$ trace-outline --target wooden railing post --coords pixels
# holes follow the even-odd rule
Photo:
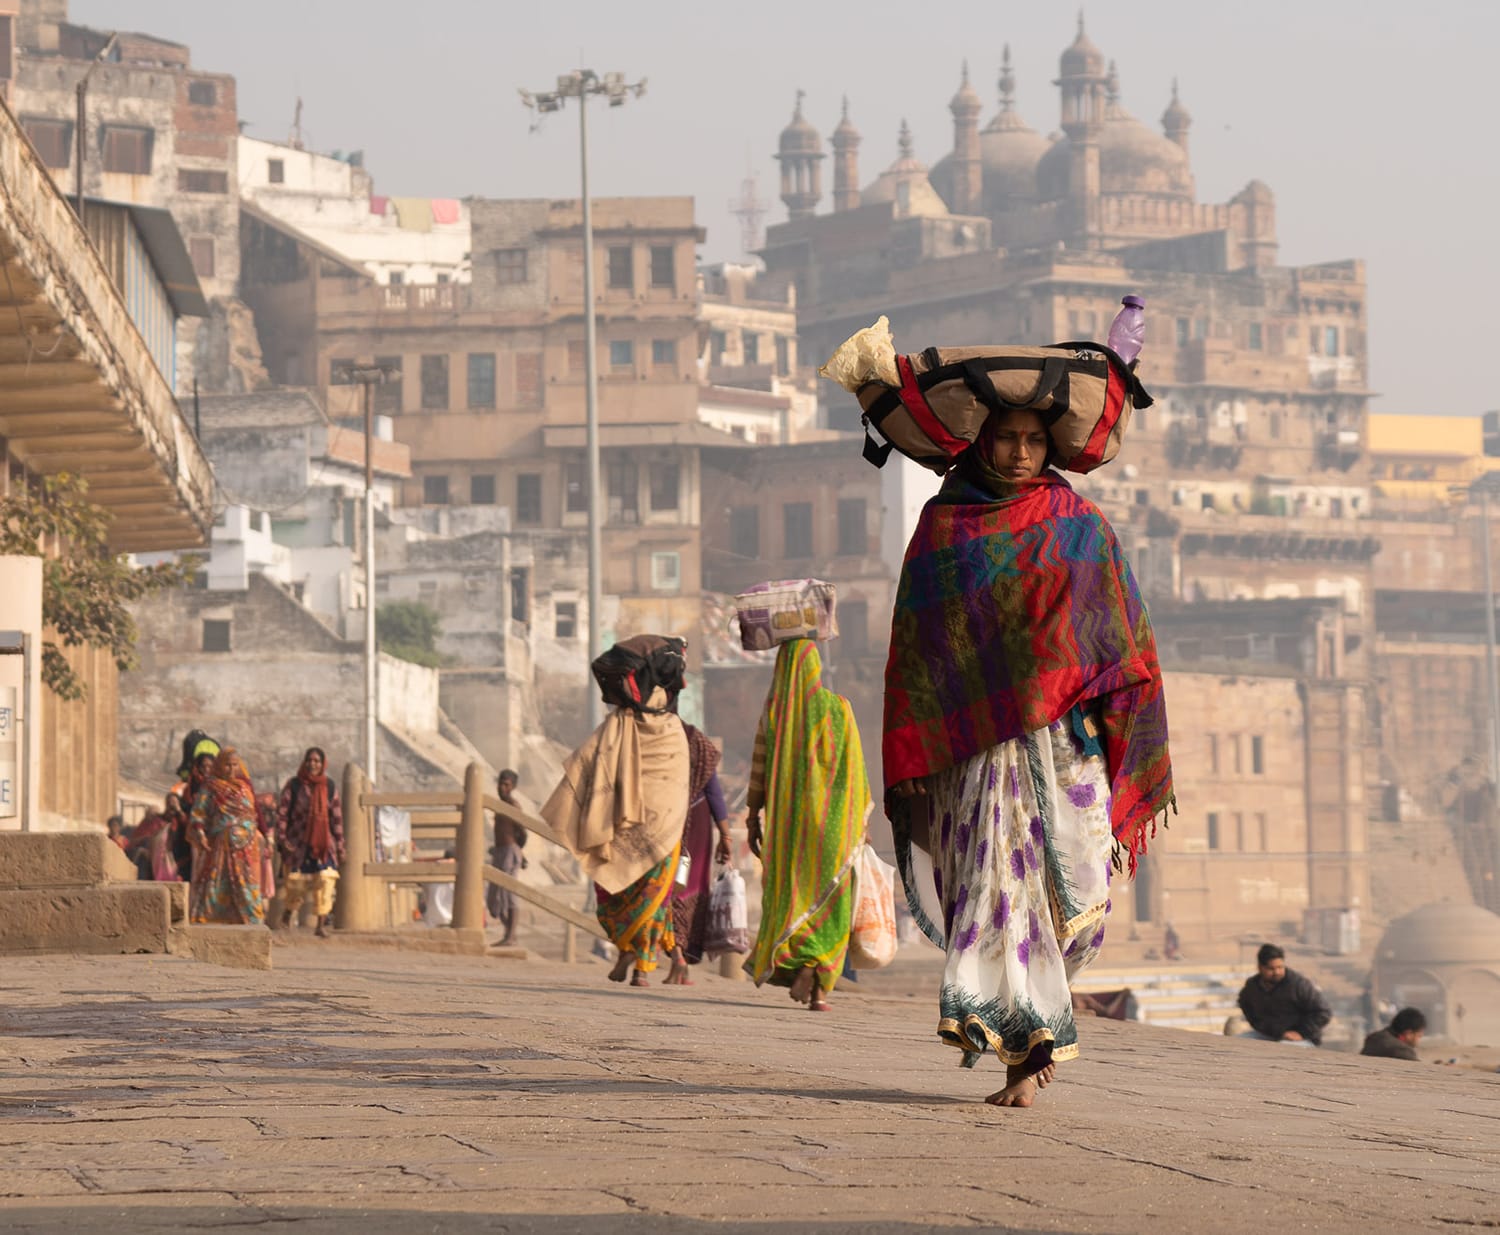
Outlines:
[[[484,839],[484,772],[479,762],[471,762],[465,771],[464,795],[456,845],[456,876],[452,926],[456,929],[482,931],[484,923],[484,869],[486,862]]]
[[[381,880],[366,875],[366,864],[374,860],[374,811],[362,802],[370,786],[362,769],[351,763],[346,765],[343,778],[343,815],[345,839],[345,858],[340,874],[335,910],[335,922],[338,929],[349,931],[370,931],[380,929],[384,912]]]

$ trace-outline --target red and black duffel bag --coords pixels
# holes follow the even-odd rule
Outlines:
[[[892,449],[941,474],[972,444],[989,415],[1010,410],[1036,410],[1046,423],[1052,442],[1054,466],[1084,474],[1111,460],[1118,453],[1132,410],[1148,407],[1153,402],[1130,368],[1107,346],[1091,342],[1067,342],[1048,347],[999,347],[929,348],[920,353],[895,357],[901,385],[895,388],[880,381],[868,382],[857,391],[866,428],[865,459],[882,468]]]

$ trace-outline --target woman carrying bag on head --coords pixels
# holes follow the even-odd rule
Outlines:
[[[610,979],[623,982],[633,967],[632,986],[646,986],[661,957],[675,951],[671,897],[677,874],[689,801],[690,746],[682,723],[670,705],[683,686],[686,663],[684,640],[647,634],[621,642],[593,662],[592,671],[612,712],[565,764],[563,780],[540,812],[596,885],[598,919],[620,954]]]
[[[867,773],[856,723],[848,700],[822,687],[821,659],[814,640],[803,637],[780,645],[772,684],[757,733],[748,798],[749,847],[764,863],[760,930],[744,968],[756,982],[790,987],[791,997],[817,1011],[829,1010],[827,996],[844,970],[853,908],[851,872],[856,849],[863,842],[871,799]]]
[[[899,866],[915,920],[947,954],[937,1033],[964,1052],[965,1067],[991,1049],[1007,1067],[1007,1085],[986,1100],[1001,1106],[1029,1106],[1061,1062],[1079,1052],[1069,984],[1102,948],[1113,852],[1127,855],[1132,873],[1156,817],[1174,803],[1162,682],[1149,619],[1122,549],[1103,514],[1049,467],[1049,428],[1037,411],[994,411],[923,511],[907,551],[897,592],[886,681],[883,761]]]

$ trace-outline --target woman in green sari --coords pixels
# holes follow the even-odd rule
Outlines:
[[[763,862],[763,896],[759,935],[744,967],[756,982],[791,987],[791,997],[817,1011],[828,1010],[827,995],[844,969],[853,907],[851,874],[854,856],[864,837],[871,798],[859,734],[848,700],[822,687],[820,655],[813,640],[799,639],[782,645],[757,736],[748,799],[750,848]]]

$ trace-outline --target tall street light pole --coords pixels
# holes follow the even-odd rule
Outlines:
[[[590,662],[602,652],[602,495],[597,404],[597,336],[594,276],[592,211],[588,177],[587,101],[590,95],[605,95],[611,107],[622,106],[631,95],[639,99],[645,92],[646,80],[627,85],[621,72],[600,76],[586,68],[558,77],[555,90],[538,92],[520,91],[524,105],[541,115],[562,110],[566,99],[577,99],[579,118],[583,262],[583,289],[585,332],[587,535],[588,547],[588,645]],[[588,713],[591,729],[602,721],[603,702],[590,680],[587,686]]]
[[[365,773],[372,784],[378,783],[377,772],[378,725],[375,542],[373,467],[374,419],[373,414],[373,387],[386,381],[392,374],[385,366],[354,364],[342,369],[336,378],[346,384],[358,384],[362,389],[362,403],[364,436],[363,553],[365,591],[364,668],[364,743]]]

